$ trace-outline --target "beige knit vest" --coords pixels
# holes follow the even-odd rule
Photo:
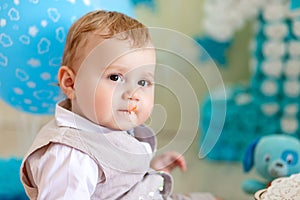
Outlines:
[[[172,178],[168,175],[155,172],[149,168],[151,157],[147,152],[141,141],[149,143],[154,150],[156,142],[151,130],[146,127],[142,126],[135,128],[135,137],[131,136],[124,131],[114,131],[107,133],[100,133],[88,132],[67,127],[58,127],[53,120],[41,129],[27,154],[24,158],[21,168],[21,180],[24,186],[26,192],[30,199],[37,199],[38,195],[38,189],[33,180],[27,158],[34,155],[36,151],[46,151],[48,147],[51,143],[57,143],[69,146],[79,150],[88,155],[97,163],[99,169],[98,182],[96,189],[91,199],[104,200],[129,199],[127,200],[142,199],[147,199],[147,195],[152,194],[158,190],[165,178],[165,187],[162,195],[166,197],[171,193],[172,187]]]

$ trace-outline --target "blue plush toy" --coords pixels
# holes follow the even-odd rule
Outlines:
[[[244,171],[248,172],[254,167],[259,175],[265,179],[265,182],[250,179],[243,182],[242,188],[246,193],[253,194],[257,191],[264,188],[268,187],[269,183],[276,178],[281,177],[290,176],[291,174],[300,173],[300,141],[296,138],[291,136],[283,135],[268,135],[255,140],[254,142],[250,144],[246,152],[243,163]]]

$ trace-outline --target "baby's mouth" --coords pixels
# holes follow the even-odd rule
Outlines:
[[[125,109],[120,109],[119,111],[128,113],[130,115],[136,115],[137,111],[138,111],[137,106],[138,105],[128,104],[127,108]]]
[[[137,120],[137,105],[128,105],[128,108],[129,118],[132,123],[136,124]]]
[[[135,105],[128,105],[127,111],[128,109],[129,114],[135,114],[137,111],[137,106]]]

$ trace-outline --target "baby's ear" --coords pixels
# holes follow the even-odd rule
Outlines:
[[[74,85],[75,81],[75,74],[72,69],[66,66],[61,66],[58,72],[58,77],[59,85],[62,90],[66,96],[70,99],[74,99],[75,97]]]

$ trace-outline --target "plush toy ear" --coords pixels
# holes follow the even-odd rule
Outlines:
[[[254,164],[254,152],[257,145],[260,140],[260,137],[256,139],[248,146],[244,156],[243,162],[243,166],[244,172],[249,172],[253,166]]]

